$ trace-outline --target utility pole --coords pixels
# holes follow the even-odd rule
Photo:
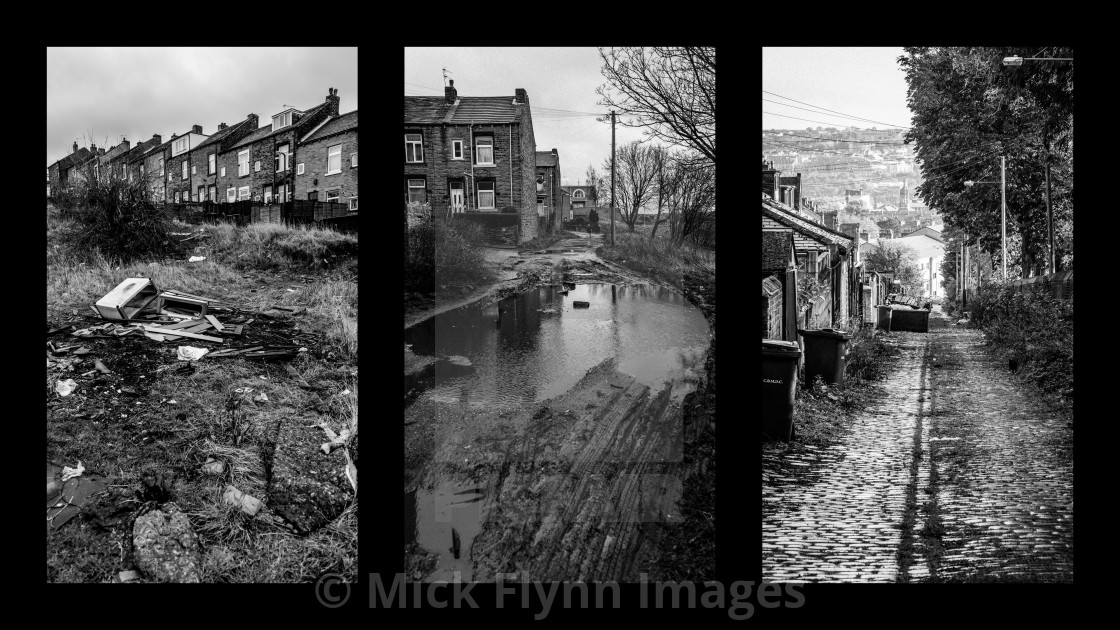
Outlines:
[[[1001,188],[1002,208],[1001,221],[1002,243],[1002,254],[1001,258],[1002,266],[1002,276],[1004,281],[1007,281],[1006,268],[1006,260],[1007,256],[1006,249],[1006,164],[1005,156],[1001,156]]]
[[[611,195],[609,213],[610,211],[610,222],[611,246],[613,247],[615,243],[614,236],[614,212],[615,190],[615,113],[612,109],[611,114],[612,136],[611,178]]]
[[[1056,254],[1054,245],[1053,224],[1051,201],[1050,166],[1049,155],[1047,155],[1046,168],[1045,167],[1047,225],[1048,251],[1048,262],[1049,274],[1056,274]]]

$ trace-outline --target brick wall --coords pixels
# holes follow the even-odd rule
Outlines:
[[[519,208],[520,198],[524,197],[524,186],[518,184],[521,171],[515,166],[513,174],[515,187],[511,189],[510,162],[511,157],[510,136],[510,125],[474,125],[473,129],[467,125],[413,126],[406,125],[401,137],[400,156],[404,156],[403,133],[421,133],[422,139],[424,163],[403,163],[404,176],[400,183],[403,203],[408,199],[407,179],[425,179],[426,198],[435,213],[447,213],[450,203],[449,181],[464,181],[468,210],[478,210],[478,199],[476,187],[470,177],[474,155],[473,137],[491,135],[494,141],[494,166],[473,165],[474,182],[493,182],[495,186],[495,213],[508,204]],[[452,160],[452,140],[463,140],[464,160]],[[528,170],[535,205],[535,185],[534,170],[531,164]],[[513,139],[516,146],[520,138],[515,132]]]
[[[358,153],[358,138],[357,129],[348,131],[312,141],[299,147],[296,162],[295,188],[298,199],[306,199],[309,192],[318,192],[318,200],[325,201],[327,190],[338,189],[340,202],[347,203],[350,198],[358,196],[358,169],[352,165],[352,154]],[[341,173],[327,175],[328,148],[341,144]],[[304,173],[300,175],[297,168],[301,162],[304,166]]]

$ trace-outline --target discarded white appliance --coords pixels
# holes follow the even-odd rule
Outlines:
[[[102,318],[117,321],[129,321],[151,308],[159,309],[159,292],[151,278],[128,278],[107,294],[97,301],[94,307]]]

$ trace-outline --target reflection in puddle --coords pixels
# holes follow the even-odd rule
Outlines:
[[[709,341],[708,325],[702,314],[679,293],[667,288],[643,285],[622,287],[606,284],[579,284],[567,292],[552,286],[531,290],[486,307],[469,306],[440,314],[406,330],[406,341],[415,355],[464,358],[470,365],[441,360],[405,386],[418,396],[442,403],[472,406],[531,403],[563,394],[591,368],[607,358],[615,358],[619,371],[635,376],[639,382],[657,391],[668,381],[674,381],[673,397],[683,396],[694,382]],[[589,308],[573,308],[576,301],[589,302]]]
[[[477,487],[464,487],[445,482],[434,491],[417,490],[406,494],[406,542],[414,541],[427,550],[439,554],[438,570],[424,579],[434,581],[457,582],[455,573],[459,572],[458,581],[468,582],[472,580],[471,546],[481,527],[485,490]]]

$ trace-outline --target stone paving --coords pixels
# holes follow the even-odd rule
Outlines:
[[[885,396],[854,418],[850,432],[830,447],[816,448],[794,442],[785,450],[768,444],[763,451],[763,579],[777,582],[1072,581],[1072,432],[1015,380],[1005,365],[988,356],[981,331],[949,325],[938,310],[933,311],[930,333],[891,333],[883,338],[902,352],[884,383]],[[907,521],[908,508],[915,518]]]

